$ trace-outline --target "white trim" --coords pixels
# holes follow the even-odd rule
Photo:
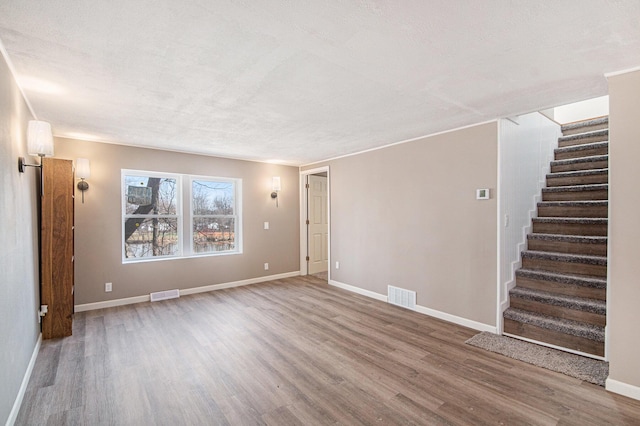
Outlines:
[[[181,295],[187,295],[229,288],[242,286],[270,281],[292,277],[300,275],[300,271],[294,271],[292,272],[284,273],[231,282],[224,283],[179,290]],[[75,312],[81,312],[119,306],[145,302],[150,301],[150,295],[145,295],[126,298],[110,300],[106,301],[75,305]]]
[[[454,315],[417,305],[415,311],[420,313],[440,319],[449,322],[462,326],[480,331],[485,331],[497,334],[497,327],[475,321]]]
[[[42,338],[42,334],[39,334],[36,344],[33,350],[31,358],[26,371],[23,378],[20,388],[13,405],[12,409],[6,422],[6,426],[12,426],[15,422],[19,413],[20,408],[23,401],[30,378],[41,346]]]
[[[333,286],[355,293],[381,301],[386,302],[388,301],[387,296],[358,287],[347,284],[333,280],[329,280],[328,283]]]
[[[493,195],[497,202],[496,208],[497,214],[496,267],[496,283],[497,287],[496,298],[496,322],[495,333],[499,335],[503,334],[503,313],[505,309],[502,300],[502,284],[501,280],[502,268],[502,235],[503,231],[502,208],[502,181],[501,177],[502,173],[502,152],[501,123],[498,119],[496,132],[497,134],[497,154],[496,152],[497,162],[496,193]],[[512,122],[519,125],[517,121],[510,119]]]
[[[18,75],[8,54],[1,40],[0,41],[0,53],[3,57],[10,71],[10,72],[14,79],[15,83],[19,90],[30,112],[33,117],[33,119],[38,120],[38,118],[33,109],[30,102],[20,84],[17,77]]]
[[[538,345],[558,350],[564,352],[575,354],[581,356],[598,360],[604,361],[606,360],[602,357],[588,353],[575,350],[552,344],[546,342],[540,341],[509,333],[503,333],[503,335],[515,339],[524,341]]]
[[[604,73],[605,78],[608,78],[617,76],[629,73],[640,71],[640,65],[636,67],[630,68],[618,71],[616,71],[608,73]]]
[[[415,312],[423,314],[462,326],[481,331],[487,331],[495,334],[497,330],[496,327],[461,317],[418,305],[416,305]],[[387,302],[387,296],[374,292],[350,285],[333,280],[329,280],[329,284],[352,292],[385,302]]]
[[[306,220],[307,216],[308,193],[305,186],[306,182],[306,177],[313,174],[323,173],[327,172],[327,206],[328,228],[328,241],[327,245],[328,255],[328,280],[331,281],[331,272],[332,268],[331,255],[331,191],[330,166],[321,167],[300,171],[300,197],[299,195],[300,205],[300,275],[308,275],[308,264],[306,260],[308,240]]]
[[[358,155],[383,149],[402,144],[408,143],[449,133],[474,127],[483,125],[494,122],[498,122],[498,119],[493,119],[482,122],[463,126],[434,133],[392,143],[352,153],[313,162],[301,165],[300,168],[309,166],[320,163],[332,161],[344,158]]]
[[[636,400],[640,400],[640,387],[622,382],[609,378],[607,378],[605,384],[605,390],[622,395]]]

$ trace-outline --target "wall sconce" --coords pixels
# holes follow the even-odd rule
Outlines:
[[[50,157],[54,155],[54,151],[53,140],[50,123],[42,121],[32,120],[28,121],[27,138],[27,151],[29,155],[43,157],[47,156]],[[33,165],[31,164],[26,164],[24,157],[19,157],[18,164],[19,173],[24,173],[26,167],[34,167],[41,168],[43,163]]]
[[[80,182],[78,182],[77,187],[82,193],[82,202],[84,205],[84,192],[89,189],[89,185],[86,181],[90,176],[90,164],[88,159],[84,158],[77,158],[76,161],[76,170],[75,168],[76,178],[80,178]]]
[[[278,208],[278,193],[281,189],[281,181],[280,177],[273,177],[272,180],[272,189],[271,198],[275,199],[276,201],[276,205]]]
[[[48,156],[50,157],[54,155],[53,137],[52,135],[50,123],[36,120],[31,120],[28,122],[27,135],[27,151],[29,155],[43,157]],[[19,157],[18,162],[18,169],[20,173],[24,173],[26,167],[35,167],[40,169],[40,186],[41,196],[44,196],[44,182],[42,170],[42,159],[38,165],[27,164],[24,157]]]

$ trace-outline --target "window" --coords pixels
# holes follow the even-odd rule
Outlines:
[[[233,180],[211,180],[203,178],[191,179],[191,212],[193,252],[197,254],[202,253],[235,251],[236,245],[236,226],[237,222],[236,207],[236,186]]]
[[[191,176],[153,172],[122,170],[123,216],[123,262],[208,255],[230,254],[241,253],[241,236],[240,198],[241,180],[237,179]],[[182,212],[182,205],[188,206],[190,214],[185,221]]]

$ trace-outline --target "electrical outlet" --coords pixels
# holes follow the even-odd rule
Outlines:
[[[264,263],[264,270],[269,270],[269,263]]]
[[[340,268],[340,264],[339,261],[336,261],[335,264],[335,269],[339,269]]]
[[[112,290],[112,283],[110,282],[106,283],[105,284],[105,292],[111,292]]]

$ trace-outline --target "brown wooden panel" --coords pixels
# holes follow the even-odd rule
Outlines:
[[[586,218],[608,218],[608,206],[540,206],[538,209],[538,217],[563,217]]]
[[[524,299],[517,297],[510,297],[510,307],[514,308],[543,314],[559,318],[578,321],[602,326],[606,326],[606,316],[559,306],[552,305],[535,301]]]
[[[607,254],[607,243],[587,243],[564,241],[532,239],[528,239],[528,249],[530,250],[562,253],[587,255],[606,256]]]
[[[542,201],[578,201],[601,200],[608,200],[608,190],[602,189],[603,190],[583,191],[578,191],[542,192]]]
[[[68,336],[72,334],[73,298],[73,168],[71,160],[64,160],[44,158],[42,168],[44,187],[42,202],[42,221],[41,225],[42,251],[42,298],[41,303],[48,306],[48,312],[42,322],[42,331],[44,339]]]
[[[574,284],[569,284],[552,281],[533,279],[533,278],[517,276],[516,279],[516,286],[551,292],[558,294],[595,299],[606,300],[606,288],[598,288],[582,286]]]
[[[591,224],[569,223],[546,223],[533,221],[533,232],[538,233],[569,235],[598,236],[607,236],[607,224]]]
[[[608,168],[608,160],[603,160],[604,161],[584,162],[575,163],[567,164],[551,165],[551,173],[561,172],[574,171],[584,170],[599,169]]]
[[[516,335],[566,348],[571,349],[598,356],[604,356],[604,343],[591,340],[546,329],[529,324],[525,324],[504,318],[504,332]]]
[[[560,273],[589,276],[603,277],[607,277],[607,266],[601,265],[593,265],[591,264],[567,262],[546,259],[524,258],[522,260],[522,267],[528,269],[549,271],[551,272]]]
[[[554,160],[562,160],[576,158],[580,158],[589,156],[608,155],[608,146],[603,146],[601,147],[595,147],[592,149],[579,150],[575,151],[557,152],[556,151]]]

